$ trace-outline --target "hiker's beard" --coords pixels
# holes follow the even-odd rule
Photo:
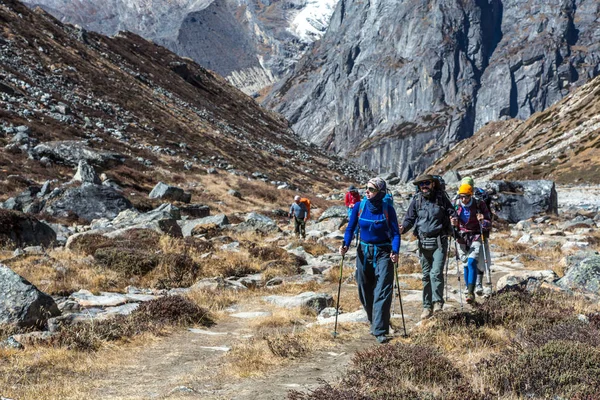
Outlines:
[[[429,199],[431,196],[432,192],[430,188],[426,188],[422,189],[422,195],[427,199]]]

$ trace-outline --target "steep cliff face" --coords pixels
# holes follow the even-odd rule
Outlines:
[[[297,133],[331,150],[355,158],[376,171],[397,171],[405,180],[422,171],[454,143],[471,136],[485,122],[510,117],[524,118],[551,105],[566,95],[571,87],[580,85],[599,73],[600,58],[600,9],[596,0],[503,1],[499,0],[408,0],[400,2],[389,0],[339,0],[327,33],[297,65],[287,80],[280,82],[264,103],[288,117]]]
[[[40,6],[64,22],[77,24],[87,29],[109,35],[125,30],[133,32],[164,46],[182,56],[186,56],[228,78],[228,80],[247,93],[253,93],[271,84],[288,72],[309,45],[324,33],[337,0],[289,0],[279,1],[257,0],[35,0],[25,0],[30,7]]]
[[[486,125],[473,136],[455,146],[432,165],[429,172],[441,174],[449,170],[457,170],[464,176],[474,176],[479,180],[505,179],[512,180],[535,179],[549,179],[562,183],[571,184],[575,182],[600,183],[600,77],[596,77],[588,83],[572,92],[556,104],[543,111],[533,115],[525,121],[516,120],[492,122]]]

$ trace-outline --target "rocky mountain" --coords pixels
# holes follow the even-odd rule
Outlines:
[[[438,157],[459,141],[471,136],[488,122],[513,118],[524,119],[545,109],[600,73],[600,4],[595,0],[516,0],[512,1],[494,0],[477,1],[438,0],[378,1],[340,0],[326,34],[296,66],[290,76],[275,87],[265,104],[288,118],[298,134],[328,149],[357,160],[375,170],[397,172],[405,180],[426,169]]]
[[[525,121],[512,120],[489,123],[481,129],[472,137],[456,145],[428,170],[438,173],[442,173],[448,170],[459,170],[461,174],[475,176],[482,180],[495,179],[551,179],[561,183],[570,184],[577,182],[600,183],[600,77],[597,77],[553,106],[542,112],[538,112]]]
[[[165,47],[182,56],[190,57],[201,65],[220,74],[247,93],[253,93],[271,84],[288,72],[308,46],[322,35],[327,26],[337,0],[169,0],[25,0],[27,5],[34,7],[39,5],[62,21],[80,25],[84,28],[107,35],[113,35],[120,31],[130,31]]]
[[[158,181],[194,186],[206,172],[227,172],[290,187],[309,189],[333,184],[352,169],[295,136],[281,116],[264,110],[252,99],[230,85],[218,75],[132,33],[121,33],[111,38],[63,24],[41,9],[33,11],[16,0],[1,0],[0,5],[0,164],[1,197],[5,199],[37,182],[52,181],[51,186],[68,183],[73,176],[75,167],[79,167],[78,180],[97,182],[88,165],[93,166],[98,174],[103,173],[126,192],[128,196],[143,193],[145,197]],[[37,192],[50,193],[46,185],[30,194],[35,198]]]

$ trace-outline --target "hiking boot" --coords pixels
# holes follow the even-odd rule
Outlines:
[[[481,283],[479,283],[478,285],[477,283],[475,290],[475,294],[478,296],[482,296],[484,292],[484,289]]]
[[[466,300],[467,304],[473,304],[475,299],[475,296],[473,292],[469,292],[466,296]]]
[[[376,337],[377,342],[381,344],[383,344],[389,341],[389,338],[385,335],[380,335]]]
[[[420,318],[423,320],[430,318],[433,314],[432,310],[429,308],[424,308]]]
[[[443,303],[441,302],[434,302],[433,305],[433,313],[437,313],[442,311],[443,307]]]

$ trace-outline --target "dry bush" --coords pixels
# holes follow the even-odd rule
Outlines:
[[[497,237],[493,239],[493,244],[499,247],[504,251],[508,253],[516,253],[518,254],[527,253],[528,249],[526,245],[518,243],[515,238],[505,238]]]
[[[137,309],[128,316],[120,315],[110,319],[74,324],[66,327],[50,339],[49,344],[56,347],[64,347],[72,350],[85,351],[97,351],[107,342],[115,341],[130,338],[145,332],[158,334],[164,327],[193,325],[198,324],[208,326],[213,323],[208,311],[195,303],[181,296],[166,296],[142,303]]]
[[[134,319],[141,322],[146,321],[150,324],[169,325],[173,326],[198,324],[208,326],[214,324],[207,309],[199,306],[194,302],[182,296],[165,296],[143,303],[131,314]]]
[[[329,269],[325,275],[325,279],[327,282],[338,283],[340,278],[340,264],[334,264],[334,266]],[[351,279],[354,279],[355,271],[355,267],[348,264],[344,263],[342,270],[342,282],[345,282]]]
[[[316,257],[329,253],[331,253],[331,249],[327,246],[321,243],[319,243],[311,241],[303,241],[302,246],[306,252],[310,254],[315,257]]]
[[[109,247],[96,250],[94,257],[98,264],[109,269],[116,271],[125,277],[142,276],[151,271],[159,265],[160,258],[157,254],[149,253],[145,250],[141,250],[137,248],[131,248]]]
[[[186,295],[189,299],[199,306],[208,310],[212,313],[217,313],[222,311],[233,304],[238,303],[243,297],[247,297],[247,295],[234,290],[219,290],[215,291],[203,290],[193,290]]]
[[[186,287],[193,285],[201,274],[201,264],[197,263],[194,259],[187,254],[164,254],[159,257],[159,266],[151,272],[147,278],[151,286],[162,289]]]
[[[329,400],[333,399],[340,400],[372,400],[372,397],[359,393],[355,390],[351,389],[347,389],[340,385],[342,387],[334,387],[325,382],[321,382],[323,385],[307,393],[292,391],[288,394],[288,400]]]
[[[282,334],[284,335],[270,336],[272,337],[267,336],[265,340],[271,352],[277,357],[293,359],[301,357],[307,354],[309,350],[307,346],[299,335],[289,334]]]
[[[286,260],[289,258],[288,253],[286,250],[277,246],[270,245],[268,246],[256,246],[249,249],[249,254],[259,260],[264,261],[282,260]]]
[[[600,385],[600,348],[585,343],[562,340],[555,340],[524,352],[506,351],[502,354],[480,363],[479,368],[484,378],[484,382],[500,396],[508,395],[531,398],[569,398],[590,399],[597,398]]]
[[[270,350],[266,341],[258,338],[251,338],[250,340],[238,343],[231,348],[227,355],[228,362],[223,368],[223,373],[232,375],[238,377],[254,377],[262,375],[273,367],[281,364],[282,359],[275,356]]]
[[[71,251],[87,255],[94,255],[98,249],[111,247],[124,248],[128,248],[147,249],[152,250],[157,248],[161,237],[157,232],[147,229],[132,229],[117,238],[111,238],[98,234],[82,235],[74,238],[70,246]]]
[[[243,276],[260,272],[261,268],[256,261],[250,258],[247,254],[241,252],[239,253],[225,252],[220,254],[218,258],[214,258],[204,263],[203,269],[203,275],[211,277],[219,276],[222,277],[243,277]]]

